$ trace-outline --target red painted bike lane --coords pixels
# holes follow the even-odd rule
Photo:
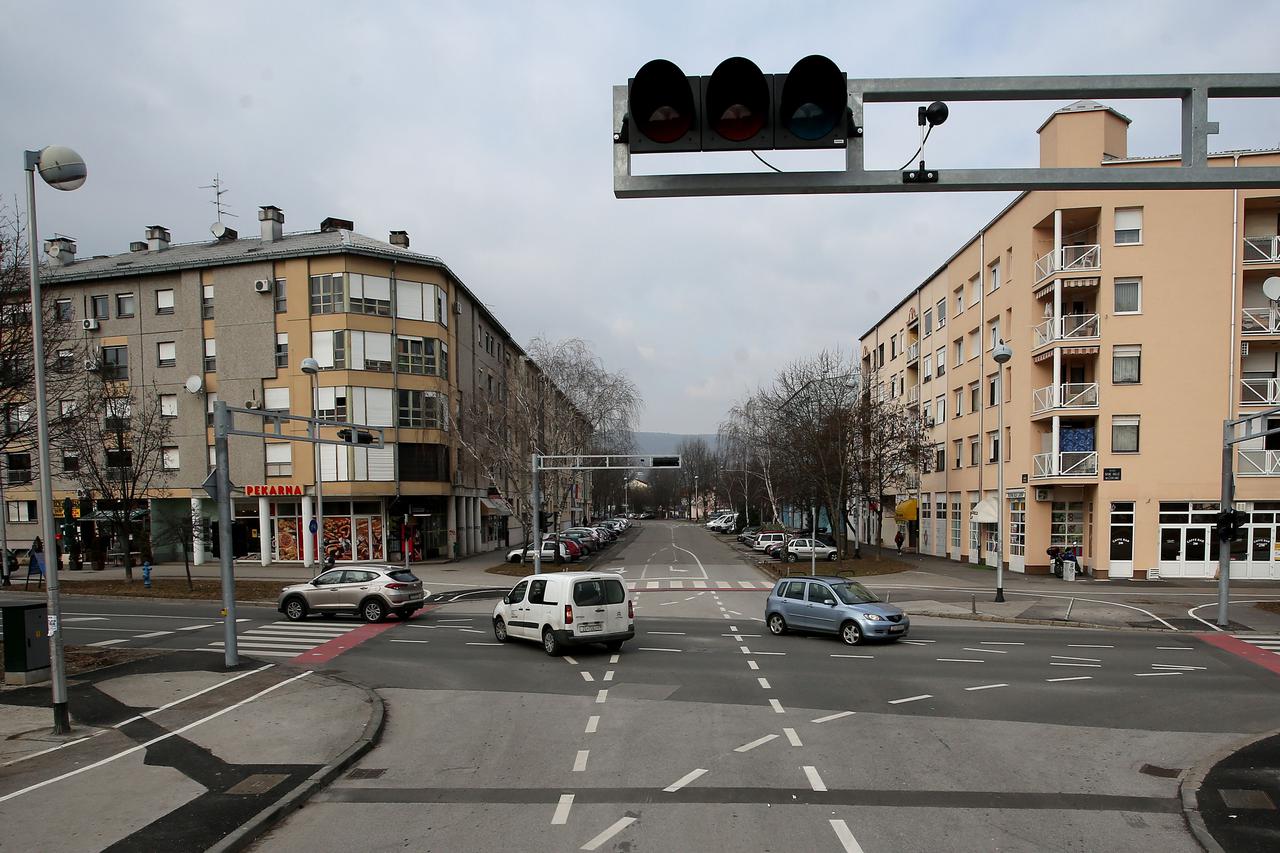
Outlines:
[[[1229,652],[1267,669],[1276,674],[1280,674],[1280,656],[1269,650],[1255,646],[1224,633],[1202,633],[1196,635],[1199,640]]]
[[[365,624],[293,658],[288,662],[297,665],[310,665],[328,662],[340,655],[385,632],[406,623],[399,619],[395,621]],[[416,611],[413,618],[438,609],[439,605],[428,605]]]

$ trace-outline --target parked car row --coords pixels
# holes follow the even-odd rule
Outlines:
[[[600,521],[592,526],[573,527],[562,531],[544,533],[540,557],[544,561],[555,561],[557,557],[556,539],[559,538],[559,557],[562,562],[572,562],[600,551],[614,541],[632,525],[628,519],[619,517]],[[532,542],[510,550],[506,561],[513,563],[532,561],[535,555]]]
[[[827,561],[838,560],[838,551],[829,535],[824,533],[815,538],[800,531],[788,531],[778,526],[766,527],[754,525],[743,528],[737,535],[737,541],[753,550],[778,559],[784,559],[788,562],[816,559]],[[722,519],[729,516],[720,516],[707,523],[707,528],[716,532],[732,533],[734,526],[726,527]],[[736,513],[728,514],[736,518]]]

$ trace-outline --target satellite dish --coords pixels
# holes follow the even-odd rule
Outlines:
[[[1263,282],[1262,289],[1265,296],[1272,301],[1280,301],[1280,276],[1270,276]]]
[[[190,375],[185,382],[185,387],[188,392],[194,394],[199,393],[203,387],[203,381],[201,377],[197,375]]]

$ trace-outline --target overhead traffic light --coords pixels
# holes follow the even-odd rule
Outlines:
[[[338,438],[352,444],[370,444],[374,443],[374,436],[370,432],[363,430],[354,430],[346,428],[337,431]]]
[[[765,74],[750,60],[736,56],[722,61],[710,76],[690,77],[669,60],[656,59],[646,63],[629,82],[627,125],[624,139],[631,153],[790,149],[820,149],[844,147],[851,128],[846,75],[828,57],[812,55],[800,60],[787,74]]]
[[[655,456],[651,458],[650,467],[655,468],[677,468],[681,467],[681,456]]]

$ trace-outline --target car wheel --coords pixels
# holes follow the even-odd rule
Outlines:
[[[829,553],[827,560],[833,562],[837,560],[838,556],[837,551],[833,551]]]
[[[840,633],[841,640],[847,645],[853,646],[859,644],[863,638],[862,633],[856,622],[852,621],[847,621],[841,626]]]
[[[370,623],[377,623],[383,621],[386,615],[387,610],[380,600],[375,598],[371,598],[362,603],[360,613],[365,622]]]
[[[798,561],[798,555],[793,552],[788,552],[787,558],[787,562],[794,563]]]
[[[305,601],[300,597],[295,596],[289,599],[285,602],[284,611],[286,617],[292,621],[300,621],[306,618],[308,611],[308,607]]]
[[[546,653],[550,656],[559,656],[561,651],[559,642],[550,628],[546,628],[543,632],[542,637],[543,646]]]
[[[775,613],[769,615],[767,622],[769,630],[773,635],[778,636],[785,634],[788,630],[784,619],[780,614]]]
[[[495,639],[501,643],[505,643],[508,637],[505,621],[500,617],[496,617],[493,624]]]
[[[518,564],[522,562],[522,558],[519,554],[508,558],[508,562],[515,564]]]

